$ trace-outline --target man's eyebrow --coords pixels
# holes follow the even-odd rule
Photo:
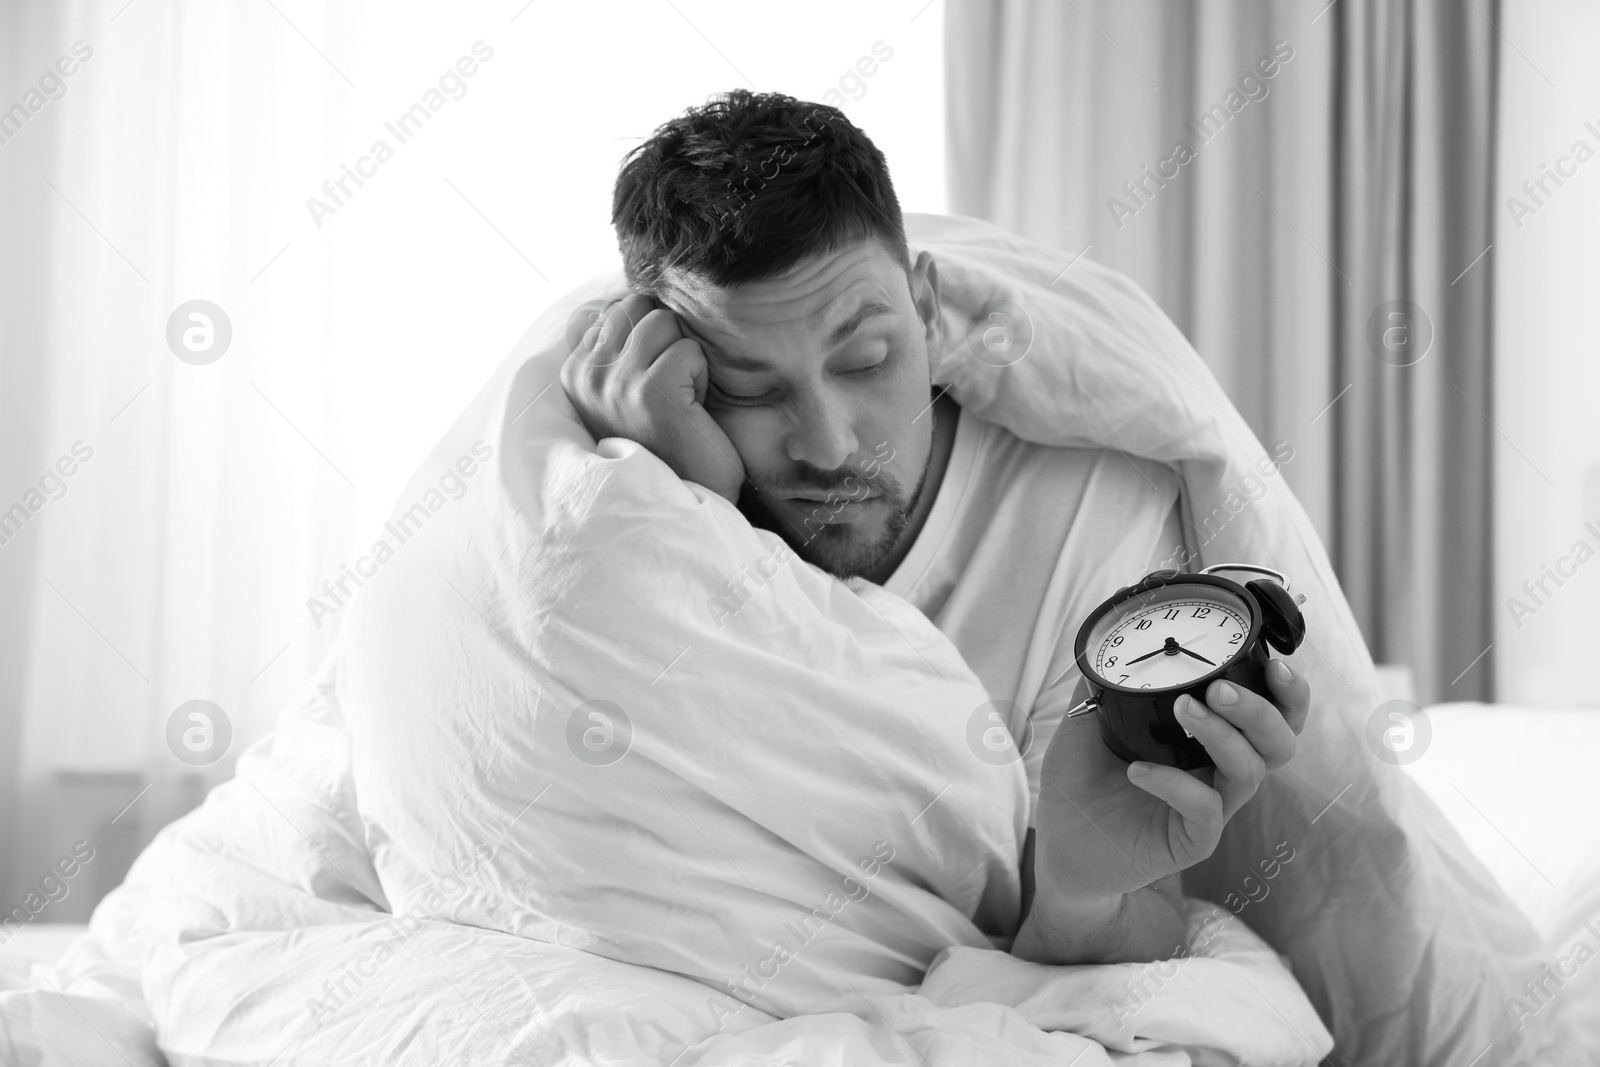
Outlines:
[[[867,320],[885,314],[893,314],[895,310],[891,306],[874,301],[866,303],[830,334],[827,339],[827,346],[832,349],[843,343]],[[724,369],[756,373],[771,371],[771,366],[765,361],[752,357],[725,352],[702,340],[702,344],[709,349],[708,356],[713,357],[718,365]]]
[[[829,348],[836,347],[847,339],[867,320],[882,314],[894,314],[894,308],[878,302],[867,302],[829,335],[827,342]]]

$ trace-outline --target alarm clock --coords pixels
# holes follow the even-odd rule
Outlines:
[[[1275,570],[1250,564],[1218,564],[1196,573],[1160,570],[1115,593],[1087,616],[1076,637],[1075,659],[1091,695],[1066,714],[1071,717],[1095,712],[1103,741],[1115,755],[1130,762],[1139,760],[1188,770],[1214,766],[1205,749],[1175,718],[1174,703],[1184,693],[1204,704],[1207,686],[1221,678],[1270,699],[1265,672],[1270,659],[1268,644],[1284,656],[1293,653],[1304,640],[1305,622],[1299,607],[1305,596],[1290,597],[1287,577]]]

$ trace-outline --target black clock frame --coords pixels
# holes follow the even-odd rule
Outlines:
[[[1215,766],[1201,743],[1184,731],[1173,710],[1177,698],[1185,693],[1204,703],[1206,687],[1219,678],[1271,699],[1267,683],[1268,643],[1285,655],[1293,652],[1304,638],[1304,619],[1281,585],[1257,579],[1243,585],[1214,574],[1159,571],[1117,591],[1086,617],[1075,641],[1075,660],[1090,689],[1088,708],[1095,711],[1102,740],[1115,755],[1129,762],[1140,760],[1187,770]],[[1129,602],[1175,585],[1200,585],[1218,588],[1235,595],[1250,611],[1250,628],[1238,651],[1212,671],[1180,686],[1160,689],[1133,688],[1108,681],[1090,666],[1086,643],[1095,624],[1109,612]]]

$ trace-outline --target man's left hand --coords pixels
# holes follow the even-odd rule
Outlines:
[[[1275,660],[1266,671],[1274,702],[1220,679],[1209,686],[1204,705],[1185,695],[1175,707],[1181,724],[1205,746],[1216,767],[1191,772],[1142,762],[1128,764],[1106,749],[1093,716],[1064,719],[1053,737],[1042,766],[1034,863],[1036,909],[1058,902],[1070,908],[1102,906],[1210,857],[1228,820],[1253,795],[1267,774],[1291,760],[1309,713],[1310,687],[1281,660]],[[1087,695],[1087,683],[1080,683],[1075,700]]]

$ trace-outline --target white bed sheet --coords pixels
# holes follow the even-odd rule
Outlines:
[[[1425,708],[1433,735],[1427,752],[1405,768],[1440,807],[1504,890],[1548,937],[1562,902],[1583,891],[1600,845],[1600,823],[1588,818],[1600,809],[1600,777],[1593,773],[1593,763],[1600,750],[1600,709],[1538,708],[1499,704],[1449,703]],[[45,964],[52,963],[86,924],[38,924],[18,931],[0,953]]]
[[[1600,779],[1593,766],[1600,749],[1600,709],[1535,708],[1501,704],[1449,703],[1425,708],[1432,734],[1428,749],[1405,768],[1434,800],[1513,901],[1531,918],[1542,936],[1550,938],[1569,903],[1581,894],[1596,895],[1591,884],[1600,847],[1600,822],[1592,817],[1600,808]]]
[[[33,925],[17,930],[0,951],[0,955],[41,964],[53,964],[75,938],[87,929],[87,924],[69,923],[46,923]]]
[[[1600,899],[1595,863],[1600,851],[1600,824],[1584,816],[1595,811],[1600,787],[1590,765],[1600,746],[1600,709],[1555,709],[1469,703],[1436,705],[1425,709],[1432,735],[1427,751],[1406,769],[1441,808],[1485,866],[1553,944],[1570,935],[1566,928]],[[0,952],[0,969],[26,972],[31,964],[51,964],[85,927],[81,924],[41,924],[18,931]]]

